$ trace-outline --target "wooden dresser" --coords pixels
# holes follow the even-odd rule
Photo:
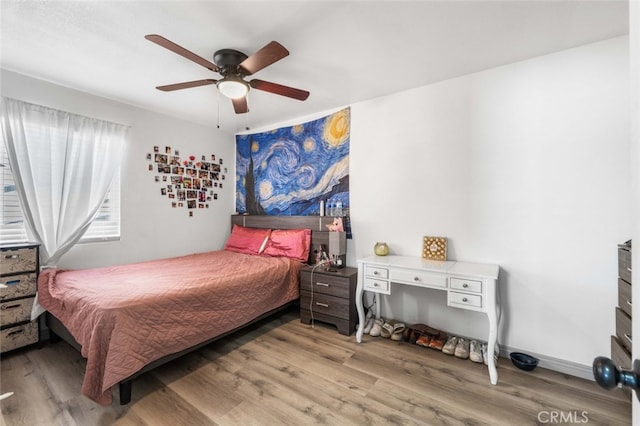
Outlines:
[[[632,336],[631,328],[632,306],[632,286],[631,241],[618,245],[618,305],[615,310],[616,322],[616,335],[611,337],[611,358],[618,368],[627,370],[631,368]]]
[[[36,244],[0,245],[0,354],[39,342],[39,331],[38,320],[30,321],[31,312],[37,288],[37,280],[39,268],[39,246]]]
[[[335,270],[334,272],[326,271],[324,267],[318,267],[312,272],[311,268],[302,269],[300,279],[300,309],[301,323],[310,324],[312,319],[332,324],[336,326],[340,334],[349,335],[355,331],[357,319],[355,296],[357,281],[357,269],[350,267]]]

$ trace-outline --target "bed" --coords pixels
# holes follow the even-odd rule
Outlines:
[[[223,250],[118,266],[80,270],[47,269],[41,272],[38,282],[39,302],[47,310],[46,319],[53,342],[58,336],[80,350],[87,363],[82,389],[84,395],[103,405],[111,404],[111,388],[118,384],[121,404],[130,403],[133,379],[139,375],[296,303],[299,297],[298,282],[299,271],[304,263],[314,263],[314,248],[328,241],[326,227],[331,218],[311,217],[232,216],[231,222],[233,231]],[[289,236],[301,232],[285,230],[305,230],[307,237],[299,243],[307,246],[305,256],[283,256],[278,238]],[[234,250],[231,240],[239,234],[235,231],[254,232],[258,235],[268,234],[261,247],[257,237],[251,236],[251,243],[236,239],[242,250]],[[244,246],[255,243],[255,247],[245,250]]]

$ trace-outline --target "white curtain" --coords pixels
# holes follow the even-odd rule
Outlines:
[[[98,213],[121,161],[130,131],[129,127],[3,97],[0,105],[2,131],[17,191],[23,209],[27,231],[41,246],[41,266],[51,267],[80,239]]]

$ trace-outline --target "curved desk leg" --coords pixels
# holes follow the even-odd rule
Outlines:
[[[363,287],[364,273],[362,264],[358,264],[358,271],[357,284],[355,296],[356,300],[356,306],[358,317],[358,328],[356,334],[356,339],[357,343],[361,343],[364,332],[364,323],[365,317],[363,303]]]

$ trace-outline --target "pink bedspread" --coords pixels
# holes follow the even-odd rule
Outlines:
[[[298,282],[299,262],[285,258],[254,256],[227,251],[215,251],[174,258],[110,267],[68,271],[56,269],[43,270],[38,281],[39,301],[43,307],[60,320],[82,346],[82,356],[88,359],[82,389],[84,395],[102,404],[111,404],[111,387],[162,356],[181,351],[245,324],[265,313],[299,297]]]

